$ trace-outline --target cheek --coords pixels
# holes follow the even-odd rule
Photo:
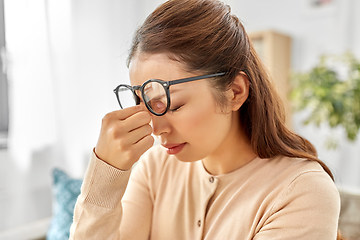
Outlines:
[[[183,130],[187,132],[190,135],[196,135],[201,129],[208,128],[209,120],[211,116],[209,109],[202,108],[198,108],[190,114],[188,115],[187,119],[183,119],[182,124],[179,126],[182,126]]]
[[[210,99],[207,101],[203,101],[195,106],[189,107],[176,117],[176,131],[182,136],[183,140],[191,142],[195,144],[196,142],[201,143],[212,140],[212,138],[218,136],[226,127],[227,123],[227,119],[226,115],[219,112],[216,108],[214,103]],[[206,102],[208,104],[203,104]]]

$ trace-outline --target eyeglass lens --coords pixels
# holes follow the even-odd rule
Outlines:
[[[154,113],[161,114],[165,112],[167,108],[168,101],[165,89],[164,88],[161,83],[157,82],[150,81],[145,85],[143,90],[144,94],[144,98],[143,100],[149,109],[150,108]],[[136,105],[136,101],[132,91],[129,87],[121,86],[117,92],[121,106],[124,108],[130,107]],[[139,91],[136,91],[136,93],[141,99],[142,97]]]
[[[164,88],[161,83],[157,82],[148,82],[144,87],[144,101],[148,107],[158,114],[161,114],[165,112],[167,108],[167,101],[168,103],[166,92]]]
[[[132,90],[125,86],[120,86],[117,92],[118,96],[121,106],[123,109],[126,108],[131,107],[136,105],[136,101],[134,96]]]

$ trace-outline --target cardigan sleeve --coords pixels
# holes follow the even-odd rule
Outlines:
[[[151,227],[153,212],[154,195],[152,186],[153,180],[150,176],[150,171],[156,172],[156,168],[150,169],[148,165],[149,156],[146,152],[141,159],[136,164],[133,169],[126,192],[122,200],[123,212],[123,220],[120,227],[121,239],[128,240],[146,240],[150,239]]]
[[[81,193],[78,198],[75,207],[73,221],[70,231],[70,239],[78,240],[79,239],[120,239],[120,233],[119,229],[122,218],[122,209],[121,200],[124,194],[130,175],[131,170],[127,171],[123,171],[113,167],[105,162],[97,158],[95,154],[93,153],[87,170],[84,179],[81,189]]]
[[[340,197],[335,185],[328,175],[323,171],[310,171],[301,174],[295,178],[283,192],[273,206],[269,217],[255,236],[253,240],[283,240],[287,239],[298,240],[312,239],[323,240],[335,240],[337,235],[339,213],[340,211]]]
[[[73,223],[70,230],[70,240],[91,239],[109,239],[144,240],[148,240],[150,236],[153,211],[153,206],[156,188],[154,179],[158,179],[165,161],[166,155],[159,155],[155,148],[155,151],[149,151],[143,154],[139,161],[135,164],[131,171],[122,171],[110,165],[99,159],[93,154],[86,172],[80,195],[75,206]]]

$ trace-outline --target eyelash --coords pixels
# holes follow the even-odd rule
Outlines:
[[[169,111],[173,113],[174,112],[178,111],[183,105],[180,106],[173,109],[169,109]]]

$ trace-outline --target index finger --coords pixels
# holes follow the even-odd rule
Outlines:
[[[147,109],[144,104],[139,104],[141,105],[138,105],[115,111],[114,110],[115,117],[119,120],[124,120],[133,115],[137,113],[142,111],[146,111]]]

